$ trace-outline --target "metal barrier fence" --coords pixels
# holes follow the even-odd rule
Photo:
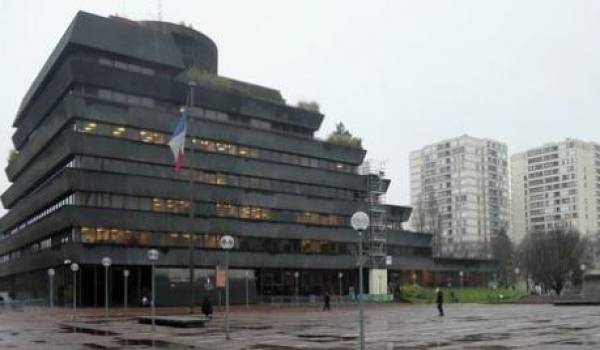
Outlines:
[[[30,299],[26,300],[20,300],[0,301],[0,312],[18,312],[33,311],[45,309],[49,308],[48,300],[44,299]]]

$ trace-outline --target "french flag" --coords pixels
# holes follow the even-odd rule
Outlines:
[[[168,144],[174,156],[175,161],[174,168],[175,172],[179,172],[183,165],[185,142],[187,130],[187,117],[185,112],[182,112],[181,117],[176,127]]]

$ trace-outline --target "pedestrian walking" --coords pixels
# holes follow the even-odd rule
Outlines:
[[[444,316],[443,307],[443,292],[439,289],[441,288],[436,288],[436,299],[437,307],[439,312],[439,316],[442,317]]]
[[[212,318],[213,308],[208,296],[204,296],[203,302],[201,307],[202,311],[202,312],[206,317],[210,319]]]
[[[324,297],[324,302],[323,311],[328,310],[326,311],[330,311],[330,297],[329,293],[326,293]]]

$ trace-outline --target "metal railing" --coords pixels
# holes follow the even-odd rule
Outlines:
[[[44,299],[28,299],[26,300],[20,300],[0,301],[0,313],[5,312],[21,312],[39,310],[43,309],[48,308],[48,300]]]

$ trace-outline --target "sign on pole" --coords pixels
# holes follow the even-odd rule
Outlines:
[[[215,284],[217,288],[223,288],[227,285],[225,285],[226,276],[226,272],[222,270],[217,270],[216,273]]]

